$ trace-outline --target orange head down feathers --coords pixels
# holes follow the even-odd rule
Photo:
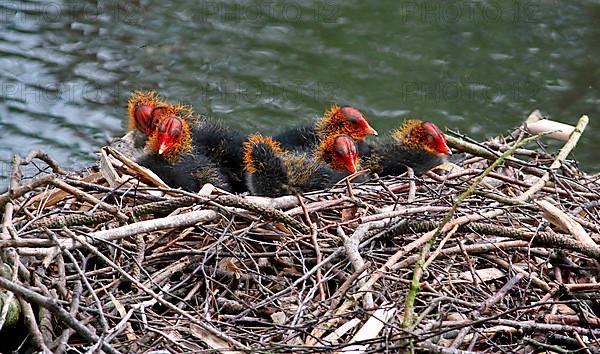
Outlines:
[[[349,106],[340,107],[334,104],[316,124],[315,129],[318,136],[322,138],[332,134],[346,134],[358,141],[362,140],[369,134],[378,135],[377,131],[370,126],[365,116],[356,108]]]
[[[420,149],[435,156],[447,155],[451,155],[452,153],[446,142],[445,134],[432,122],[416,120],[408,120],[398,129],[392,133],[392,138],[407,147],[413,149]]]
[[[265,145],[269,147],[274,154],[278,156],[283,156],[285,153],[279,142],[268,136],[264,136],[260,134],[254,134],[249,136],[246,142],[244,142],[244,149],[243,162],[245,170],[251,173],[256,173],[258,170],[257,161],[254,161],[252,150],[253,146],[261,145]]]
[[[162,100],[155,91],[136,91],[132,93],[128,102],[129,126],[129,130],[136,129],[144,133],[148,136],[151,136],[155,127],[155,123],[153,121],[153,110],[158,106],[164,104]]]
[[[193,114],[191,107],[179,104],[170,104],[166,102],[154,91],[136,91],[132,93],[128,102],[129,124],[129,130],[136,129],[150,137],[154,132],[161,120],[166,117],[172,115],[180,117],[187,118]]]
[[[162,119],[158,125],[155,131],[149,140],[148,144],[152,151],[153,151],[160,155],[164,156],[167,161],[176,161],[185,153],[192,151],[191,136],[188,124],[185,119],[175,116],[169,116]]]
[[[355,141],[350,136],[343,134],[338,135],[333,135],[329,136],[322,141],[316,149],[315,154],[315,158],[328,164],[333,169],[350,173],[356,172],[359,158]]]

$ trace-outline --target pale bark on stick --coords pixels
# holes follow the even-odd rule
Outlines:
[[[217,211],[209,210],[200,210],[183,214],[150,220],[141,221],[133,224],[122,226],[117,228],[90,233],[85,236],[86,241],[93,244],[98,243],[98,240],[113,241],[141,233],[147,233],[167,229],[188,227],[196,224],[213,220],[218,217]],[[18,250],[21,255],[44,255],[49,253],[53,249],[27,248],[23,248]],[[61,247],[71,250],[77,247],[77,242],[71,239],[60,239]]]
[[[532,134],[537,134],[544,133],[548,137],[566,142],[575,128],[571,125],[566,124],[546,119],[542,116],[539,110],[532,112],[524,123],[524,128]]]
[[[360,328],[349,342],[348,344],[356,342],[367,342],[378,337],[380,333],[388,322],[393,318],[397,310],[391,303],[383,303],[379,309],[374,312],[364,325]],[[356,344],[354,345],[350,345],[335,353],[356,354],[364,353],[370,345],[368,344]]]
[[[555,206],[556,202],[549,198],[548,199],[536,201],[536,203],[540,208],[545,219],[557,226],[562,230],[569,233],[574,236],[575,239],[586,244],[596,247],[598,246],[579,223],[578,223],[571,217]]]

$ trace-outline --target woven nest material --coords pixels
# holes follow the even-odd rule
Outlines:
[[[102,150],[99,164],[79,173],[67,173],[47,155],[38,151],[23,159],[16,157],[8,192],[0,195],[3,214],[0,304],[5,304],[1,317],[0,350],[71,352],[98,350],[106,352],[248,352],[402,352],[412,350],[445,353],[474,352],[561,352],[586,349],[598,353],[600,333],[599,273],[600,241],[599,177],[582,173],[574,162],[565,159],[586,124],[581,122],[559,155],[518,146],[518,135],[477,144],[450,137],[449,142],[462,161],[419,177],[407,175],[355,184],[344,181],[330,190],[273,199],[231,195],[207,185],[198,194],[165,188],[153,175],[108,147]],[[49,166],[33,176],[22,176],[21,167],[41,159]]]

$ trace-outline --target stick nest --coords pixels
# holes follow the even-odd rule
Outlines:
[[[271,352],[404,351],[414,350],[453,353],[476,351],[500,352],[581,351],[598,352],[600,304],[598,299],[599,221],[599,178],[582,173],[573,161],[558,159],[538,145],[533,150],[517,149],[482,179],[475,179],[517,141],[517,136],[473,144],[457,138],[449,139],[460,161],[421,177],[407,175],[360,184],[342,182],[331,190],[274,199],[231,195],[207,185],[198,195],[157,186],[156,177],[108,148],[102,150],[99,164],[79,173],[68,173],[41,150],[15,160],[8,192],[0,195],[0,207],[3,211],[1,289],[0,304],[14,304],[2,314],[2,351],[29,348],[80,352],[96,348],[106,352],[200,352],[218,349],[230,352],[261,351]],[[406,302],[411,291],[415,302]],[[17,320],[9,320],[17,310]]]

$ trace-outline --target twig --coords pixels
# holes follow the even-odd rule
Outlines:
[[[4,207],[10,200],[14,200],[39,187],[45,185],[49,184],[52,180],[56,178],[56,174],[51,173],[46,175],[35,178],[28,183],[17,187],[14,190],[12,189],[0,195],[0,209]]]
[[[105,210],[122,220],[126,220],[129,218],[124,214],[116,207],[99,200],[91,195],[76,188],[69,185],[63,181],[59,179],[54,179],[50,182],[64,191],[69,193],[73,195],[77,198],[87,202],[93,205],[98,205],[100,208]]]
[[[200,210],[183,214],[150,220],[141,221],[136,223],[108,230],[97,231],[86,236],[86,240],[95,244],[99,240],[112,241],[135,235],[139,233],[146,233],[173,228],[180,228],[192,226],[196,224],[212,220],[217,217],[217,212],[210,210]],[[22,248],[19,253],[26,255],[44,255],[49,253],[49,250],[32,248]],[[70,250],[77,247],[77,243],[71,239],[60,239],[60,247]]]
[[[337,231],[339,236],[343,239],[346,255],[352,264],[355,271],[364,268],[365,262],[358,250],[359,244],[362,239],[368,230],[369,226],[368,224],[363,224],[357,228],[357,230],[353,233],[351,237],[347,237],[341,226],[338,226]],[[373,308],[374,306],[372,295],[369,293],[365,295],[365,308]],[[363,285],[366,282],[361,278],[359,281],[359,286]],[[365,230],[358,230],[361,228]]]
[[[420,258],[414,271],[410,290],[405,303],[405,310],[403,322],[403,327],[407,328],[411,326],[413,320],[414,308],[414,304],[419,287],[421,275],[424,270],[424,260],[430,249],[442,232],[446,232],[455,226],[450,224],[451,219],[458,208],[467,197],[471,195],[476,188],[486,176],[490,172],[499,165],[519,147],[529,142],[538,138],[538,136],[532,136],[516,143],[496,160],[479,176],[475,180],[465,192],[458,196],[451,209],[442,220],[442,225],[431,232],[431,237],[421,250],[420,254]]]
[[[109,266],[119,271],[119,273],[134,284],[140,289],[155,299],[160,303],[177,313],[183,316],[193,323],[199,326],[206,331],[219,338],[224,342],[240,349],[247,350],[246,346],[239,342],[229,337],[216,329],[209,324],[203,322],[178,308],[178,307],[170,302],[165,300],[151,289],[145,286],[126,272],[124,271],[116,264],[100,252],[92,245],[87,242],[85,238],[71,233],[70,235],[78,242],[82,244],[90,251],[101,259]]]
[[[316,226],[312,222],[309,214],[301,195],[297,193],[297,197],[304,214],[305,219],[311,230],[311,239],[315,252],[317,259],[317,263],[320,263],[322,260],[322,254],[317,240],[318,232]],[[318,284],[321,301],[325,301],[326,297],[323,281],[322,283],[322,274],[321,269],[318,269],[316,275],[317,284]]]
[[[0,287],[12,291],[25,300],[46,308],[72,328],[90,343],[99,343],[100,339],[98,336],[89,330],[79,322],[69,313],[60,306],[54,299],[48,298],[20,285],[2,277],[0,277]],[[101,343],[101,347],[108,352],[116,354],[120,353],[107,343]]]

